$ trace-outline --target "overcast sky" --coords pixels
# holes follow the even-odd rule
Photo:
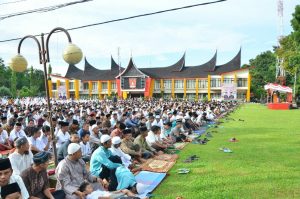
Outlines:
[[[120,50],[120,61],[122,66],[126,67],[131,54],[137,67],[155,67],[171,65],[180,59],[184,52],[186,52],[186,66],[199,65],[208,61],[218,50],[217,64],[223,64],[232,59],[242,46],[242,64],[247,64],[249,60],[264,51],[269,50],[277,43],[278,32],[277,0],[229,0],[222,3],[203,6],[118,22],[81,29],[69,32],[74,43],[82,49],[84,55],[93,66],[100,69],[109,68],[111,54],[118,63],[118,46]],[[56,27],[68,28],[151,12],[183,6],[205,2],[210,0],[113,0],[106,1],[101,0],[95,0],[88,2],[74,5],[49,12],[31,14],[9,18],[0,21],[0,40],[22,37],[29,34],[37,34],[49,31]],[[0,0],[0,15],[2,15],[49,6],[72,1],[73,0],[28,0],[21,2],[9,4],[1,4],[7,2],[11,2],[16,0]],[[51,35],[50,44],[50,55],[53,72],[64,75],[67,69],[67,65],[62,58],[62,52],[67,44],[67,37],[62,33]],[[42,70],[38,60],[38,49],[33,40],[27,39],[22,45],[21,52],[26,58],[29,64]],[[300,0],[284,0],[284,34],[290,34],[291,28],[290,21],[296,5],[300,3]],[[0,56],[7,63],[17,52],[18,41],[0,43]],[[81,61],[77,66],[82,69],[85,62]]]

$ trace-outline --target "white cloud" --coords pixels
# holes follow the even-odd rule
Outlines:
[[[108,24],[78,30],[70,31],[73,42],[82,48],[84,54],[93,65],[103,68],[108,68],[111,54],[117,60],[117,48],[121,47],[121,60],[124,66],[132,53],[134,58],[140,58],[145,60],[140,62],[142,67],[148,66],[150,61],[153,66],[170,59],[169,63],[177,61],[178,55],[185,51],[214,52],[217,48],[220,62],[225,62],[234,57],[241,45],[243,49],[243,63],[268,48],[272,49],[272,42],[276,44],[277,17],[276,0],[229,0],[224,3],[199,7],[167,13]],[[177,0],[154,1],[148,0],[121,0],[99,1],[95,0],[90,2],[75,5],[50,12],[26,15],[11,18],[0,21],[0,40],[49,31],[55,27],[59,26],[67,28],[119,18],[166,9],[204,2],[207,0],[198,1],[194,0],[181,1]],[[67,38],[60,32],[52,36],[50,40],[50,49],[51,61],[54,71],[64,74],[67,68],[61,57],[61,53],[67,43]],[[70,0],[31,0],[0,7],[0,15],[69,2]],[[27,58],[29,63],[39,68],[37,48],[33,41],[25,41],[22,47],[22,52]],[[16,53],[18,42],[0,43],[0,56],[7,62],[10,57]],[[289,20],[297,1],[285,1],[285,28],[286,33],[290,30]],[[200,57],[189,57],[190,62]],[[83,69],[83,60],[78,66]],[[204,62],[210,58],[203,57]],[[168,56],[172,54],[177,56]]]

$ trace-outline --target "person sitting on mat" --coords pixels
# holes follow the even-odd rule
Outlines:
[[[151,131],[149,131],[147,136],[146,139],[147,142],[150,146],[158,151],[162,151],[166,149],[168,146],[165,142],[164,144],[160,138],[161,130],[160,126],[157,126],[155,125],[151,127]]]

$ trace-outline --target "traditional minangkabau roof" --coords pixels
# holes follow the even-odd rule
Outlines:
[[[133,61],[132,57],[131,57],[128,65],[124,71],[116,77],[123,76],[147,76],[147,75],[137,68]]]
[[[130,60],[128,65],[125,69],[121,67],[114,61],[113,57],[111,57],[111,68],[106,70],[101,70],[94,67],[85,59],[85,67],[84,72],[73,65],[69,66],[67,73],[65,77],[67,78],[78,79],[85,81],[94,81],[101,80],[105,81],[110,80],[114,80],[120,76],[148,76],[155,79],[180,78],[205,78],[209,75],[218,75],[239,70],[241,65],[241,48],[236,56],[228,62],[222,65],[216,65],[217,59],[217,51],[211,59],[205,63],[201,65],[193,66],[185,66],[185,54],[174,64],[166,67],[146,68],[138,68],[134,63],[132,57]]]
[[[77,67],[73,65],[69,65],[67,72],[65,76],[66,78],[71,79],[81,79],[83,76],[83,71],[78,68]]]

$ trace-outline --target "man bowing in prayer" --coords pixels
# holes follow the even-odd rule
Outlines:
[[[91,174],[86,168],[85,162],[81,159],[82,155],[81,148],[79,144],[75,143],[71,143],[68,147],[68,154],[58,165],[56,169],[57,179],[57,183],[56,188],[57,190],[62,189],[66,195],[66,199],[85,199],[85,194],[79,190],[80,185],[85,181],[93,183],[94,189],[96,190],[102,187],[100,184],[102,183],[101,179],[93,176]]]

